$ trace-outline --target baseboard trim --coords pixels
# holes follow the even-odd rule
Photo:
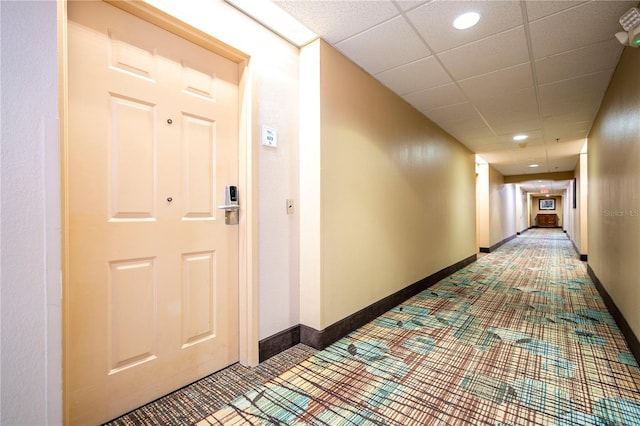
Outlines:
[[[587,261],[588,259],[588,255],[586,254],[581,254],[580,251],[573,240],[569,237],[572,244],[581,261]]]
[[[589,275],[603,299],[604,302],[623,334],[632,354],[633,354],[636,360],[640,363],[640,342],[622,314],[600,281],[591,267],[587,264],[587,271]]]
[[[259,344],[259,358],[261,362],[299,343],[321,350],[353,331],[369,322],[418,293],[428,288],[434,284],[477,260],[478,255],[474,254],[419,281],[404,288],[321,330],[317,330],[304,324],[300,324],[261,340]]]
[[[262,362],[280,353],[281,352],[294,346],[300,342],[300,325],[296,325],[267,338],[263,339],[259,341],[259,362]]]
[[[497,249],[501,246],[515,238],[520,233],[516,233],[491,246],[492,247],[479,247],[479,252],[484,253],[489,253],[496,250]]]
[[[301,329],[300,338],[302,343],[317,349],[323,349],[353,331],[374,319],[418,293],[428,288],[434,284],[477,260],[477,255],[475,254],[467,258],[435,273],[391,295],[386,297],[351,315],[319,331],[305,325],[301,325]]]

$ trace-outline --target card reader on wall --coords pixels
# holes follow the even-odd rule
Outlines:
[[[218,207],[220,209],[225,211],[225,224],[230,225],[237,225],[239,221],[239,198],[237,186],[233,185],[227,185],[225,188],[225,204]]]

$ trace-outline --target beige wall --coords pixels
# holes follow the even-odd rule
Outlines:
[[[588,153],[581,153],[574,174],[576,181],[576,209],[573,208],[573,188],[571,184],[567,192],[568,216],[565,220],[565,228],[569,236],[581,255],[588,255],[587,210],[587,157]]]
[[[477,237],[477,248],[487,249],[516,234],[516,228],[518,220],[518,212],[516,195],[517,191],[516,184],[505,184],[503,175],[490,165],[484,164],[478,164],[476,168],[476,197]]]
[[[588,157],[589,199],[588,206],[589,264],[631,327],[636,336],[640,336],[640,261],[640,174],[640,86],[637,81],[640,68],[640,50],[626,47],[623,53],[588,138]]]
[[[536,217],[539,214],[555,214],[558,216],[558,220],[557,225],[562,227],[564,222],[564,200],[563,196],[559,195],[553,195],[547,198],[555,198],[555,210],[539,210],[539,200],[548,197],[532,197],[531,212],[531,216],[530,218],[532,226],[537,226]]]
[[[579,211],[579,225],[580,239],[578,247],[581,254],[588,255],[589,238],[588,237],[588,153],[582,153],[579,160],[580,168],[579,178],[577,180],[577,191],[578,195],[577,204],[577,208]]]
[[[301,300],[310,304],[318,282],[320,286],[320,305],[319,318],[305,318],[306,325],[321,329],[407,286],[475,253],[475,206],[474,155],[373,78],[323,41],[318,50],[320,57],[320,130],[319,183],[301,178],[301,193],[319,184],[321,202],[318,230],[302,230],[315,234],[321,257],[320,278],[301,281]],[[301,268],[305,268],[309,259],[301,257]],[[307,144],[307,138],[301,135],[301,144]],[[302,305],[302,312],[311,308],[307,305]],[[310,134],[309,141],[318,135]]]

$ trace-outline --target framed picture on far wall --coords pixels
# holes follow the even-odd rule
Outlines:
[[[539,200],[539,210],[555,210],[555,198],[542,198],[540,199]]]

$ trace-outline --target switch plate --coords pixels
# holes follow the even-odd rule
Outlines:
[[[294,213],[294,203],[293,199],[287,199],[286,202],[286,206],[287,214],[291,215],[292,214]]]

